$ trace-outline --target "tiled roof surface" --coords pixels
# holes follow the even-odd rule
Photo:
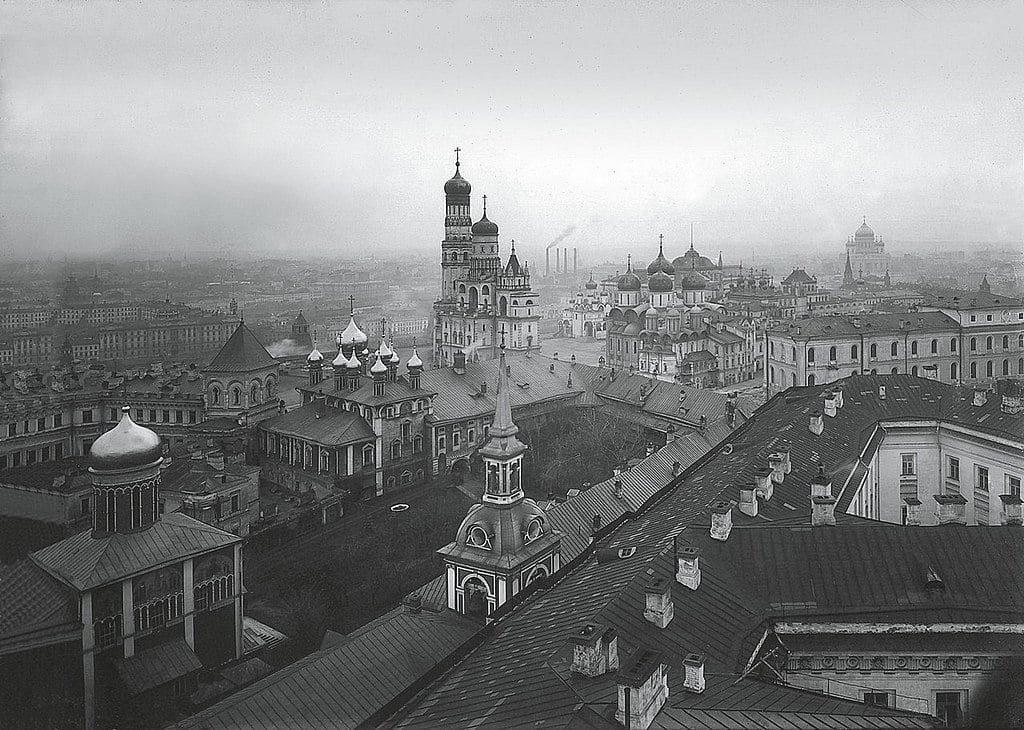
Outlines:
[[[315,653],[237,693],[208,709],[180,723],[177,727],[210,730],[226,728],[352,728],[364,723],[472,637],[481,628],[478,624],[451,612],[435,613],[428,611],[411,613],[399,608],[386,615],[356,635]]]
[[[9,565],[0,564],[0,641],[16,635],[73,623],[78,621],[77,601],[71,592],[30,560],[22,560]]]
[[[130,658],[122,658],[117,661],[117,671],[129,694],[134,696],[183,676],[202,668],[202,663],[183,639],[176,639],[138,652]]]
[[[627,375],[619,373],[613,381],[609,378],[602,379],[596,389],[599,400],[614,400],[642,408],[643,412],[662,417],[697,424],[702,415],[710,422],[723,418],[726,412],[727,394],[719,392],[694,388],[676,383],[658,380],[639,374]],[[748,415],[754,410],[749,399],[743,398],[736,401],[742,416]],[[641,390],[645,396],[641,400]],[[738,418],[737,423],[741,422],[743,418]]]
[[[261,422],[260,428],[271,433],[297,437],[331,447],[372,440],[376,437],[373,430],[361,416],[353,412],[331,407],[323,407],[319,404],[309,404],[286,413]]]
[[[236,329],[204,371],[213,373],[220,372],[247,372],[275,366],[277,362],[244,323],[240,322]]]
[[[1017,297],[982,292],[977,290],[971,291],[958,291],[952,290],[925,294],[924,305],[928,306],[962,310],[967,309],[975,309],[1009,307],[1018,307],[1024,304],[1024,299]]]
[[[804,340],[816,337],[843,337],[853,335],[875,336],[921,332],[956,331],[957,322],[941,312],[918,312],[914,313],[872,314],[815,317],[790,321],[769,328],[768,333]]]
[[[91,489],[91,479],[87,473],[88,457],[72,457],[63,460],[43,462],[0,471],[0,484],[11,485],[59,494],[72,494],[79,491]]]
[[[163,516],[148,529],[126,534],[113,534],[97,538],[88,530],[32,553],[31,560],[55,577],[80,591],[88,590],[117,580],[198,554],[238,542],[241,538],[179,513],[170,513]]]

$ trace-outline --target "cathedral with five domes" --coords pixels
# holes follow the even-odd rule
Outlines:
[[[440,295],[434,306],[434,361],[436,367],[451,366],[457,353],[464,353],[469,360],[494,359],[497,355],[499,342],[504,341],[511,352],[522,352],[539,349],[539,318],[538,295],[531,289],[529,268],[516,256],[514,239],[507,260],[502,262],[498,238],[498,225],[487,218],[487,197],[483,195],[483,210],[480,220],[473,222],[471,211],[471,184],[460,175],[460,161],[456,150],[456,172],[445,184],[445,233],[441,257],[442,279]]]

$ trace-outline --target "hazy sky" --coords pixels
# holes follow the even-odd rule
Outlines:
[[[582,257],[594,249],[656,253],[657,234],[664,232],[670,255],[682,253],[693,221],[699,248],[709,255],[827,244],[837,249],[864,216],[887,241],[1021,242],[1024,231],[1024,13],[1022,3],[905,0],[891,3],[814,1],[804,2],[570,3],[282,3],[0,4],[0,254],[211,250],[335,253],[437,249],[443,234],[443,184],[453,171],[453,147],[463,148],[463,174],[473,184],[475,217],[486,192],[490,216],[526,257],[538,262],[544,245],[569,225]]]

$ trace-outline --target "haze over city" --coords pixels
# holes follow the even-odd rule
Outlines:
[[[498,3],[183,4],[3,3],[0,16],[0,252],[11,257],[139,253],[351,255],[389,251],[432,252],[437,245],[437,181],[452,173],[456,144],[475,193],[488,194],[490,216],[532,261],[559,232],[574,228],[566,244],[612,256],[653,247],[660,232],[673,250],[683,250],[691,225],[703,248],[738,258],[750,252],[839,245],[866,215],[892,249],[1020,244],[1024,227],[1021,137],[1024,53],[1021,5],[1009,2],[928,3],[910,0],[903,3],[746,3],[553,5]]]

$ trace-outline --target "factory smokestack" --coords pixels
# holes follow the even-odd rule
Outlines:
[[[545,275],[546,277],[550,276],[550,249],[545,249]]]
[[[564,271],[567,275],[568,271],[568,249],[563,247],[563,253]]]
[[[573,270],[574,276],[577,272],[578,268],[578,251],[577,247],[573,247],[574,259],[574,263]]]

